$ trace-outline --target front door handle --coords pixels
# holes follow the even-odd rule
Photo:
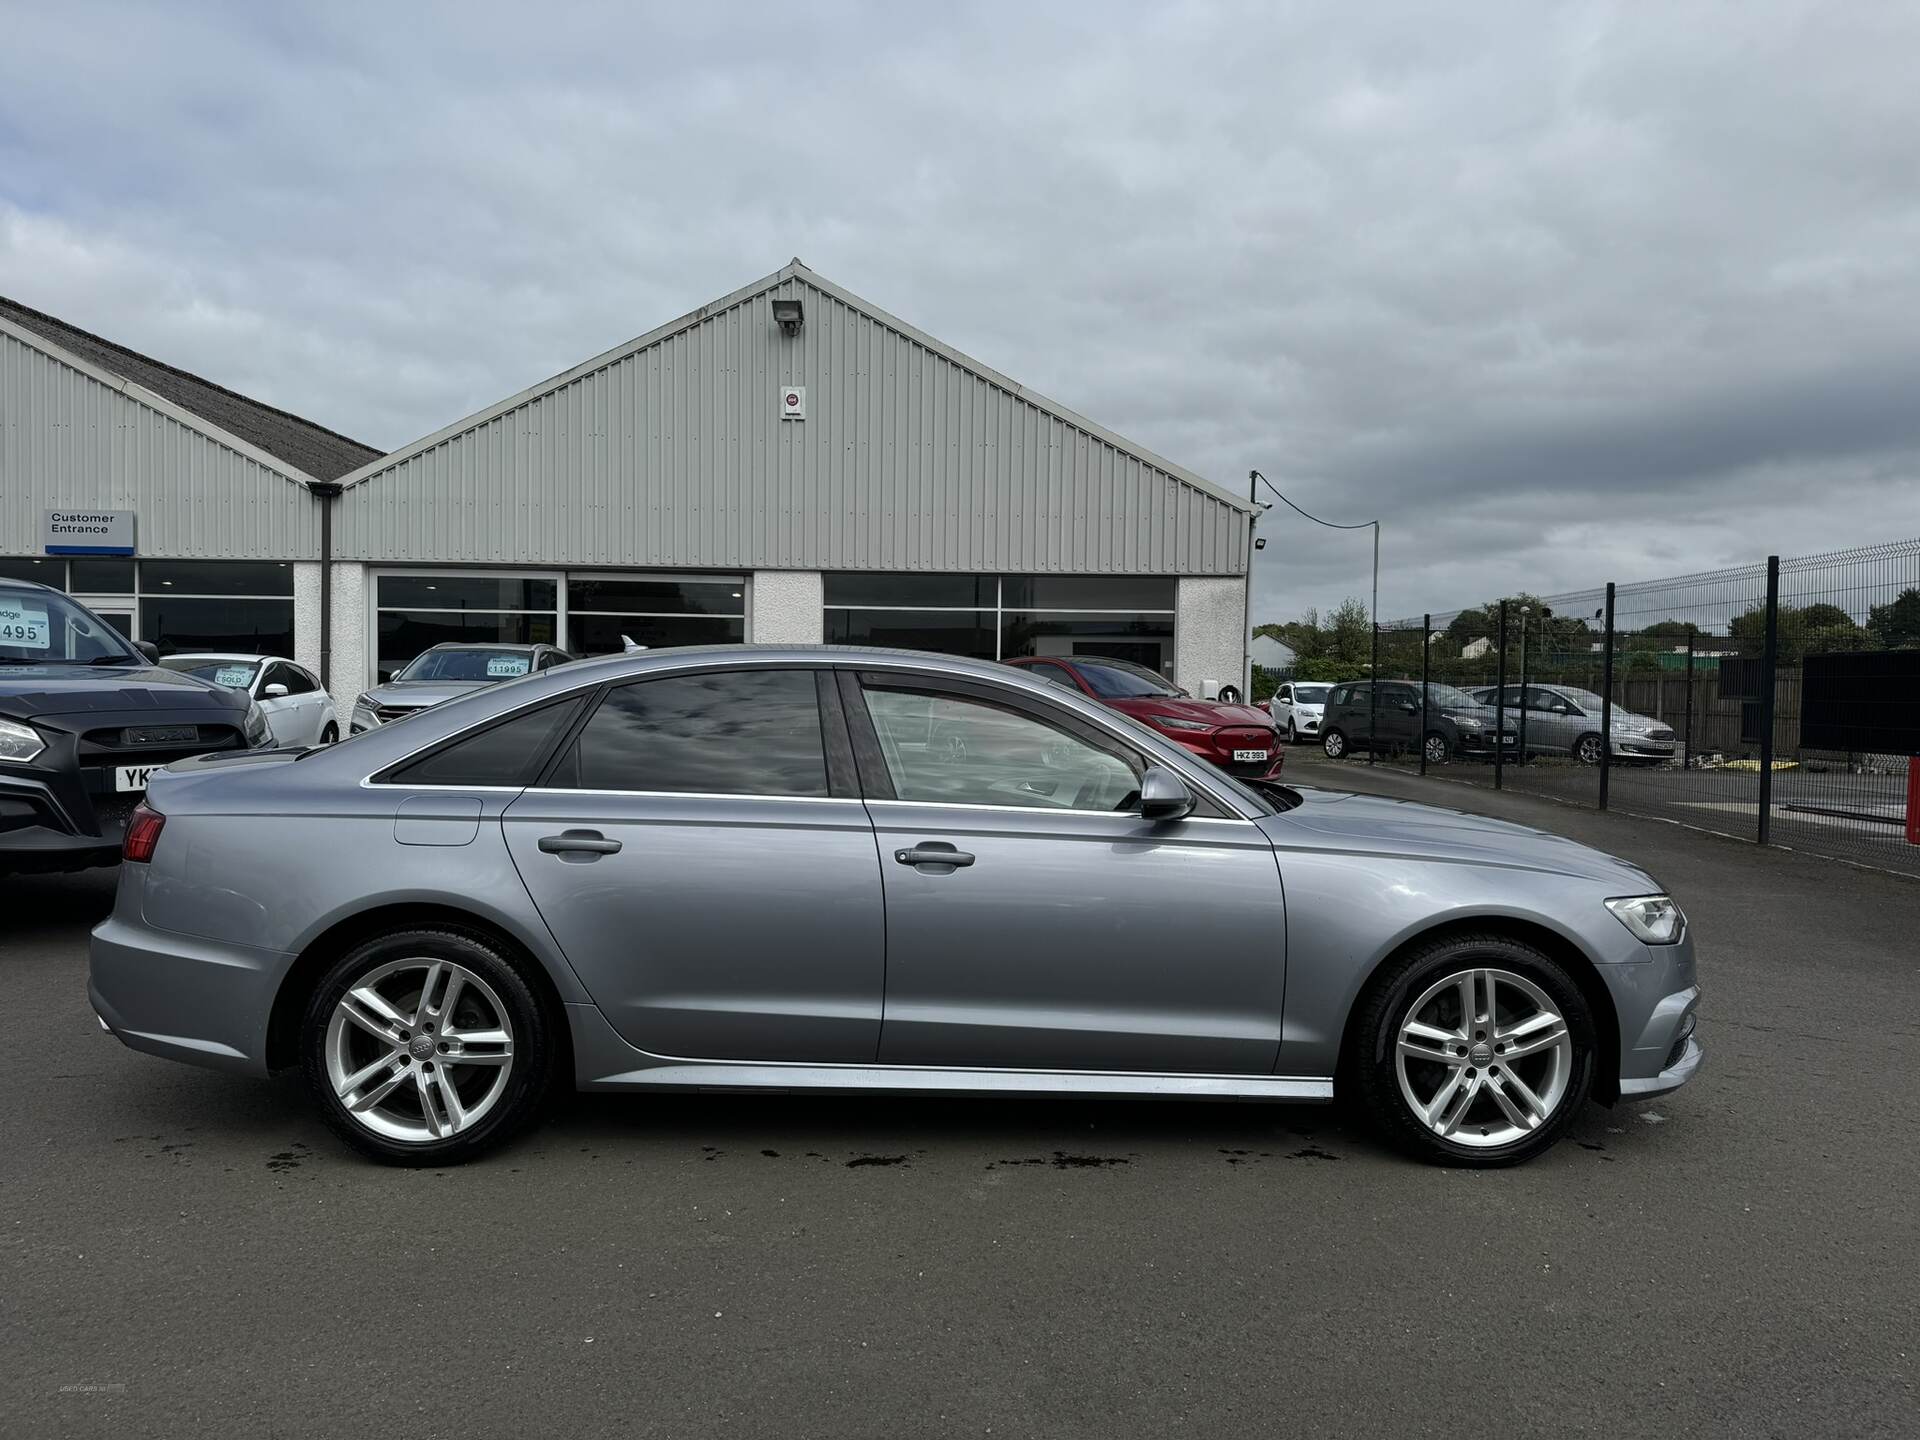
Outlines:
[[[596,855],[616,853],[622,849],[622,841],[610,839],[593,830],[574,829],[555,835],[541,837],[536,844],[541,852],[564,856],[572,854]]]
[[[941,867],[945,870],[970,866],[975,863],[975,855],[960,851],[954,846],[945,842],[924,842],[914,847],[897,850],[894,857],[898,863],[915,866]]]

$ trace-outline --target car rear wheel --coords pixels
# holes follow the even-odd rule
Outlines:
[[[1603,756],[1602,740],[1598,734],[1590,732],[1579,737],[1572,747],[1573,757],[1582,764],[1592,766],[1600,764]]]
[[[384,1163],[414,1166],[458,1164],[500,1144],[535,1118],[552,1085],[555,1053],[550,1027],[532,990],[513,961],[481,937],[446,930],[412,929],[377,937],[355,948],[329,971],[311,997],[301,1033],[303,1069],[310,1090],[331,1128],[354,1149]]]
[[[1384,1137],[1422,1160],[1445,1165],[1495,1167],[1520,1163],[1549,1148],[1569,1127],[1592,1089],[1596,1034],[1583,993],[1558,961],[1526,943],[1493,934],[1449,938],[1419,948],[1391,964],[1369,991],[1356,1018],[1355,1040],[1366,1047],[1350,1069],[1366,1109]]]
[[[319,744],[323,746],[331,745],[337,742],[339,737],[337,726],[330,721],[323,729],[319,738]]]
[[[1445,735],[1437,731],[1429,731],[1423,742],[1425,759],[1430,764],[1446,763],[1450,756],[1450,745]]]
[[[1329,728],[1324,733],[1322,742],[1324,754],[1331,759],[1341,759],[1347,752],[1347,742],[1343,732],[1337,729]]]

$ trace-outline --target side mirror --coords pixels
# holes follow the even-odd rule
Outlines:
[[[1172,769],[1156,765],[1148,768],[1141,779],[1139,811],[1144,819],[1155,822],[1178,820],[1189,814],[1194,807],[1194,799],[1182,779]]]
[[[150,663],[158,663],[159,655],[157,647],[154,643],[145,641],[134,641],[135,650]]]
[[[262,692],[262,697],[268,699],[285,697],[288,693],[288,687],[283,683],[276,682],[265,686]]]

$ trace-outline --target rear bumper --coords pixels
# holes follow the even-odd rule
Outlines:
[[[133,1049],[205,1067],[253,1075],[266,1075],[265,1042],[274,997],[294,957],[282,953],[230,945],[126,922],[115,915],[96,927],[91,936],[88,993],[95,1013],[114,1036]]]

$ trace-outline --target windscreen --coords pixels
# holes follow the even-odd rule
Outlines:
[[[515,678],[530,673],[533,655],[525,650],[497,648],[450,648],[429,650],[418,656],[393,678],[400,681],[466,681],[485,682]]]
[[[249,690],[258,672],[260,662],[255,660],[172,656],[165,658],[160,662],[162,668],[188,674],[222,687],[242,691]]]
[[[127,641],[102,620],[59,592],[0,587],[0,666],[22,666],[120,661],[131,664],[142,663]]]

